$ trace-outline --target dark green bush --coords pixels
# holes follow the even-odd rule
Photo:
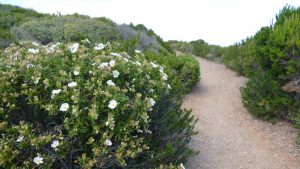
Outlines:
[[[256,116],[261,118],[265,120],[274,121],[278,118],[284,118],[286,119],[290,112],[289,113],[290,108],[289,107],[293,102],[290,98],[288,94],[282,91],[280,84],[272,79],[271,75],[263,75],[259,77],[252,78],[246,83],[245,87],[241,88],[242,100],[244,104],[250,112]]]
[[[203,40],[199,40],[195,41],[191,41],[190,44],[192,45],[193,49],[192,53],[197,56],[204,57],[208,54],[209,54],[210,48],[209,50],[209,45]]]
[[[242,75],[244,74],[244,70],[242,66],[242,61],[243,57],[240,55],[244,54],[240,51],[242,51],[242,46],[238,45],[240,44],[235,44],[237,45],[230,46],[224,49],[224,55],[222,59],[222,62],[229,68],[237,72]]]
[[[173,61],[172,67],[176,70],[175,73],[175,74],[179,79],[183,85],[184,87],[184,91],[187,92],[191,91],[195,85],[199,82],[200,78],[200,69],[198,61],[193,56],[189,55],[184,55],[182,56],[178,56],[174,62]]]
[[[234,70],[251,78],[242,91],[243,102],[250,112],[266,120],[274,120],[275,118],[288,119],[295,123],[297,127],[300,127],[300,113],[299,109],[300,99],[300,94],[298,90],[300,77],[300,8],[294,8],[286,5],[277,16],[276,22],[268,27],[263,27],[252,37],[245,40],[238,44],[226,48],[222,58],[225,65]]]

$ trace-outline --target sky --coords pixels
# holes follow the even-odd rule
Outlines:
[[[76,13],[88,15],[92,17],[107,17],[119,24],[125,23],[142,24],[153,30],[165,40],[176,40],[189,41],[202,39],[209,43],[223,46],[227,46],[253,35],[263,26],[269,26],[272,22],[279,11],[286,4],[292,5],[296,7],[300,6],[300,0],[0,0],[0,3],[15,5],[36,10],[36,11],[46,13],[54,13],[69,14]]]

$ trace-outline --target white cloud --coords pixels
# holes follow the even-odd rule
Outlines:
[[[169,40],[173,39],[191,41],[189,40],[203,39],[208,42],[213,44],[228,45],[252,35],[262,27],[270,24],[271,20],[285,4],[290,4],[296,6],[300,5],[299,0],[245,0],[155,0],[67,0],[28,0],[24,1],[18,0],[13,0],[1,2],[0,3],[5,3],[19,5],[23,7],[35,9],[40,12],[53,13],[59,12],[63,14],[77,13],[84,14],[96,17],[104,16],[109,18],[118,23],[132,23],[136,24],[141,23],[150,28],[151,28],[165,40]]]

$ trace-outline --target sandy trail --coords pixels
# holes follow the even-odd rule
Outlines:
[[[297,130],[292,127],[289,123],[284,122],[280,122],[274,125],[262,121],[251,116],[243,106],[241,100],[239,88],[245,84],[246,78],[237,76],[234,72],[228,69],[223,65],[208,61],[204,59],[198,58],[201,68],[201,81],[190,94],[186,96],[183,107],[192,108],[195,116],[199,118],[196,128],[200,133],[192,138],[190,146],[199,151],[198,155],[191,157],[186,165],[186,169],[300,169],[300,154],[295,142],[295,138],[297,134]]]

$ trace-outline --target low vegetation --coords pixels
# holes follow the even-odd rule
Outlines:
[[[98,167],[144,167],[149,168],[157,166],[162,162],[166,164],[179,162],[183,162],[194,152],[185,145],[194,133],[193,128],[195,121],[191,115],[191,111],[181,109],[181,95],[177,93],[179,85],[175,87],[163,65],[146,60],[141,52],[130,56],[125,53],[112,53],[117,50],[110,44],[99,44],[95,46],[85,45],[76,43],[72,44],[52,44],[45,47],[35,44],[23,42],[5,49],[0,63],[1,76],[0,80],[1,102],[0,123],[2,136],[1,141],[0,165],[5,168],[11,168],[19,166],[31,168],[37,165],[47,168],[76,168],[80,166],[85,168]]]
[[[242,95],[245,106],[254,114],[267,120],[273,120],[278,118],[290,120],[295,123],[298,128],[300,125],[299,121],[300,109],[299,90],[300,66],[299,34],[300,28],[300,8],[294,8],[289,6],[285,6],[276,17],[276,22],[268,27],[264,27],[252,37],[247,39],[239,44],[226,48],[223,58],[224,63],[229,67],[243,75],[247,75],[250,79],[246,85],[242,90]]]
[[[194,128],[196,120],[192,115],[190,110],[182,109],[182,98],[199,80],[200,71],[198,62],[191,56],[178,57],[173,54],[173,50],[156,34],[142,25],[118,25],[106,18],[92,18],[76,14],[67,16],[57,15],[40,14],[33,11],[7,5],[0,5],[2,18],[1,23],[14,23],[5,28],[10,34],[5,36],[0,54],[0,168],[14,168],[18,167],[29,168],[39,167],[44,168],[184,168],[183,164],[189,156],[196,153],[186,145],[195,133]],[[22,11],[20,15],[11,11]],[[17,18],[18,22],[11,22]]]
[[[221,46],[208,44],[208,43],[203,40],[198,40],[189,42],[179,41],[169,41],[168,43],[172,48],[173,49],[183,53],[197,56],[202,57],[207,59],[212,60],[219,62],[223,53],[223,49]]]
[[[268,26],[263,27],[253,36],[233,45],[226,47],[213,46],[208,44],[202,40],[190,42],[186,42],[170,41],[169,43],[174,49],[185,53],[189,53],[212,60],[220,61],[228,67],[236,72],[249,78],[247,85],[241,89],[243,102],[250,112],[256,116],[268,121],[275,122],[280,119],[288,120],[295,124],[295,127],[300,128],[300,44],[300,33],[300,8],[296,8],[289,6],[285,6],[276,17],[275,23]]]

